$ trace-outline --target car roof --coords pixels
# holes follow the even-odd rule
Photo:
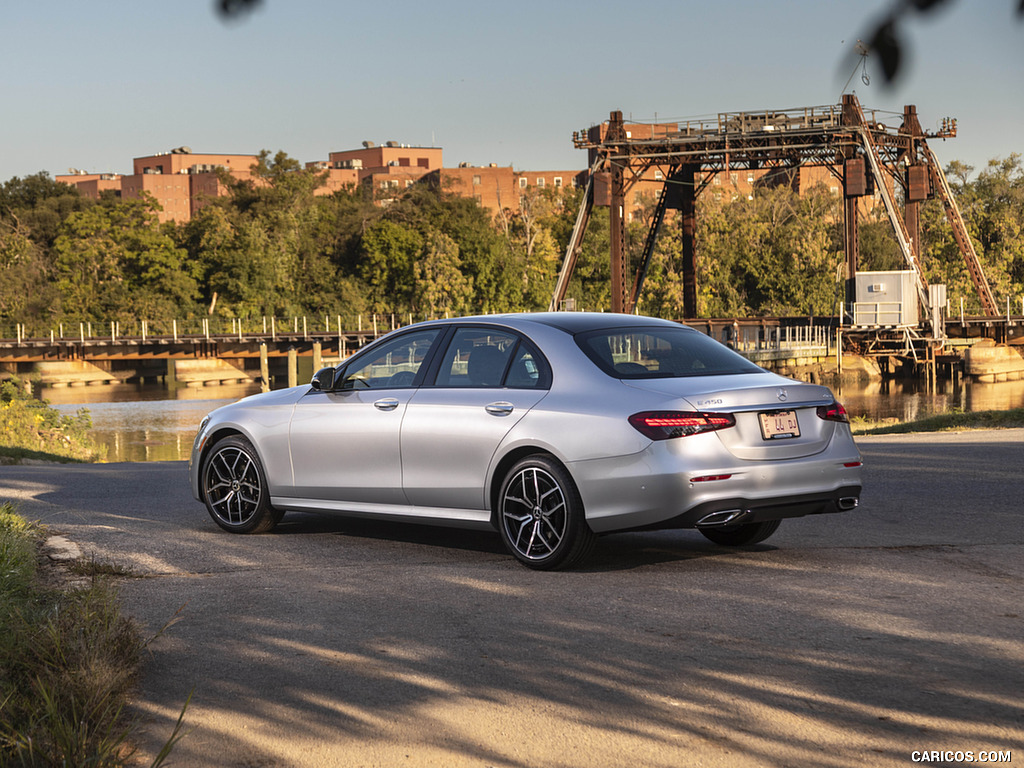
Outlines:
[[[561,330],[572,335],[602,329],[640,327],[665,327],[684,328],[681,324],[667,320],[628,314],[588,312],[565,312],[521,313],[485,316],[476,318],[460,318],[464,321],[470,320],[506,322],[512,325],[527,323],[537,323]]]

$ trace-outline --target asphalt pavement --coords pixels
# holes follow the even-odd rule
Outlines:
[[[0,466],[0,499],[64,534],[95,560],[128,566],[136,577],[122,580],[122,603],[149,636],[173,622],[152,644],[135,706],[148,720],[140,755],[153,757],[191,692],[184,737],[166,765],[254,767],[468,766],[502,768],[741,766],[903,766],[921,763],[921,753],[1006,755],[1024,763],[1024,429],[858,438],[866,462],[863,502],[855,512],[786,521],[766,543],[740,551],[716,547],[692,530],[604,536],[583,570],[537,574],[506,555],[496,534],[386,524],[313,514],[289,514],[272,534],[246,537],[223,533],[189,494],[185,463]]]

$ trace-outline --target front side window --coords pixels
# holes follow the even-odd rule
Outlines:
[[[699,332],[682,328],[609,329],[581,334],[575,338],[579,346],[600,369],[612,377],[623,379],[667,378],[752,373],[764,373],[763,369],[721,344]]]
[[[342,390],[355,389],[379,389],[411,387],[438,332],[437,328],[406,334],[385,342],[353,361],[344,371],[342,380],[338,388]]]

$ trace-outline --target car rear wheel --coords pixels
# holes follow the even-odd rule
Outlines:
[[[536,570],[552,570],[576,565],[586,557],[592,549],[596,536],[586,522],[581,497],[569,473],[553,459],[539,455],[525,458],[514,465],[508,473],[502,485],[498,500],[499,528],[506,547],[522,563]]]
[[[700,528],[701,533],[712,542],[724,546],[748,546],[763,541],[773,534],[778,528],[781,521],[777,520],[765,521],[718,528]]]
[[[233,435],[219,440],[204,459],[201,476],[202,497],[213,520],[223,529],[236,533],[261,533],[271,530],[280,520],[283,514],[271,507],[269,493],[264,472],[257,453],[251,443],[241,436]]]

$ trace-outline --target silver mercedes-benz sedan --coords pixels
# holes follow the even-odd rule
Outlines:
[[[794,381],[766,371],[700,332],[670,321],[627,315],[565,312],[476,317],[426,322],[391,332],[334,367],[318,371],[309,385],[252,396],[213,411],[200,426],[189,463],[192,490],[218,525],[230,532],[253,533],[271,530],[288,510],[316,510],[410,522],[497,529],[510,553],[536,570],[571,567],[587,556],[598,534],[636,529],[695,528],[713,542],[727,546],[750,545],[768,538],[785,518],[854,509],[861,493],[861,457],[851,435],[846,412],[827,387]]]

